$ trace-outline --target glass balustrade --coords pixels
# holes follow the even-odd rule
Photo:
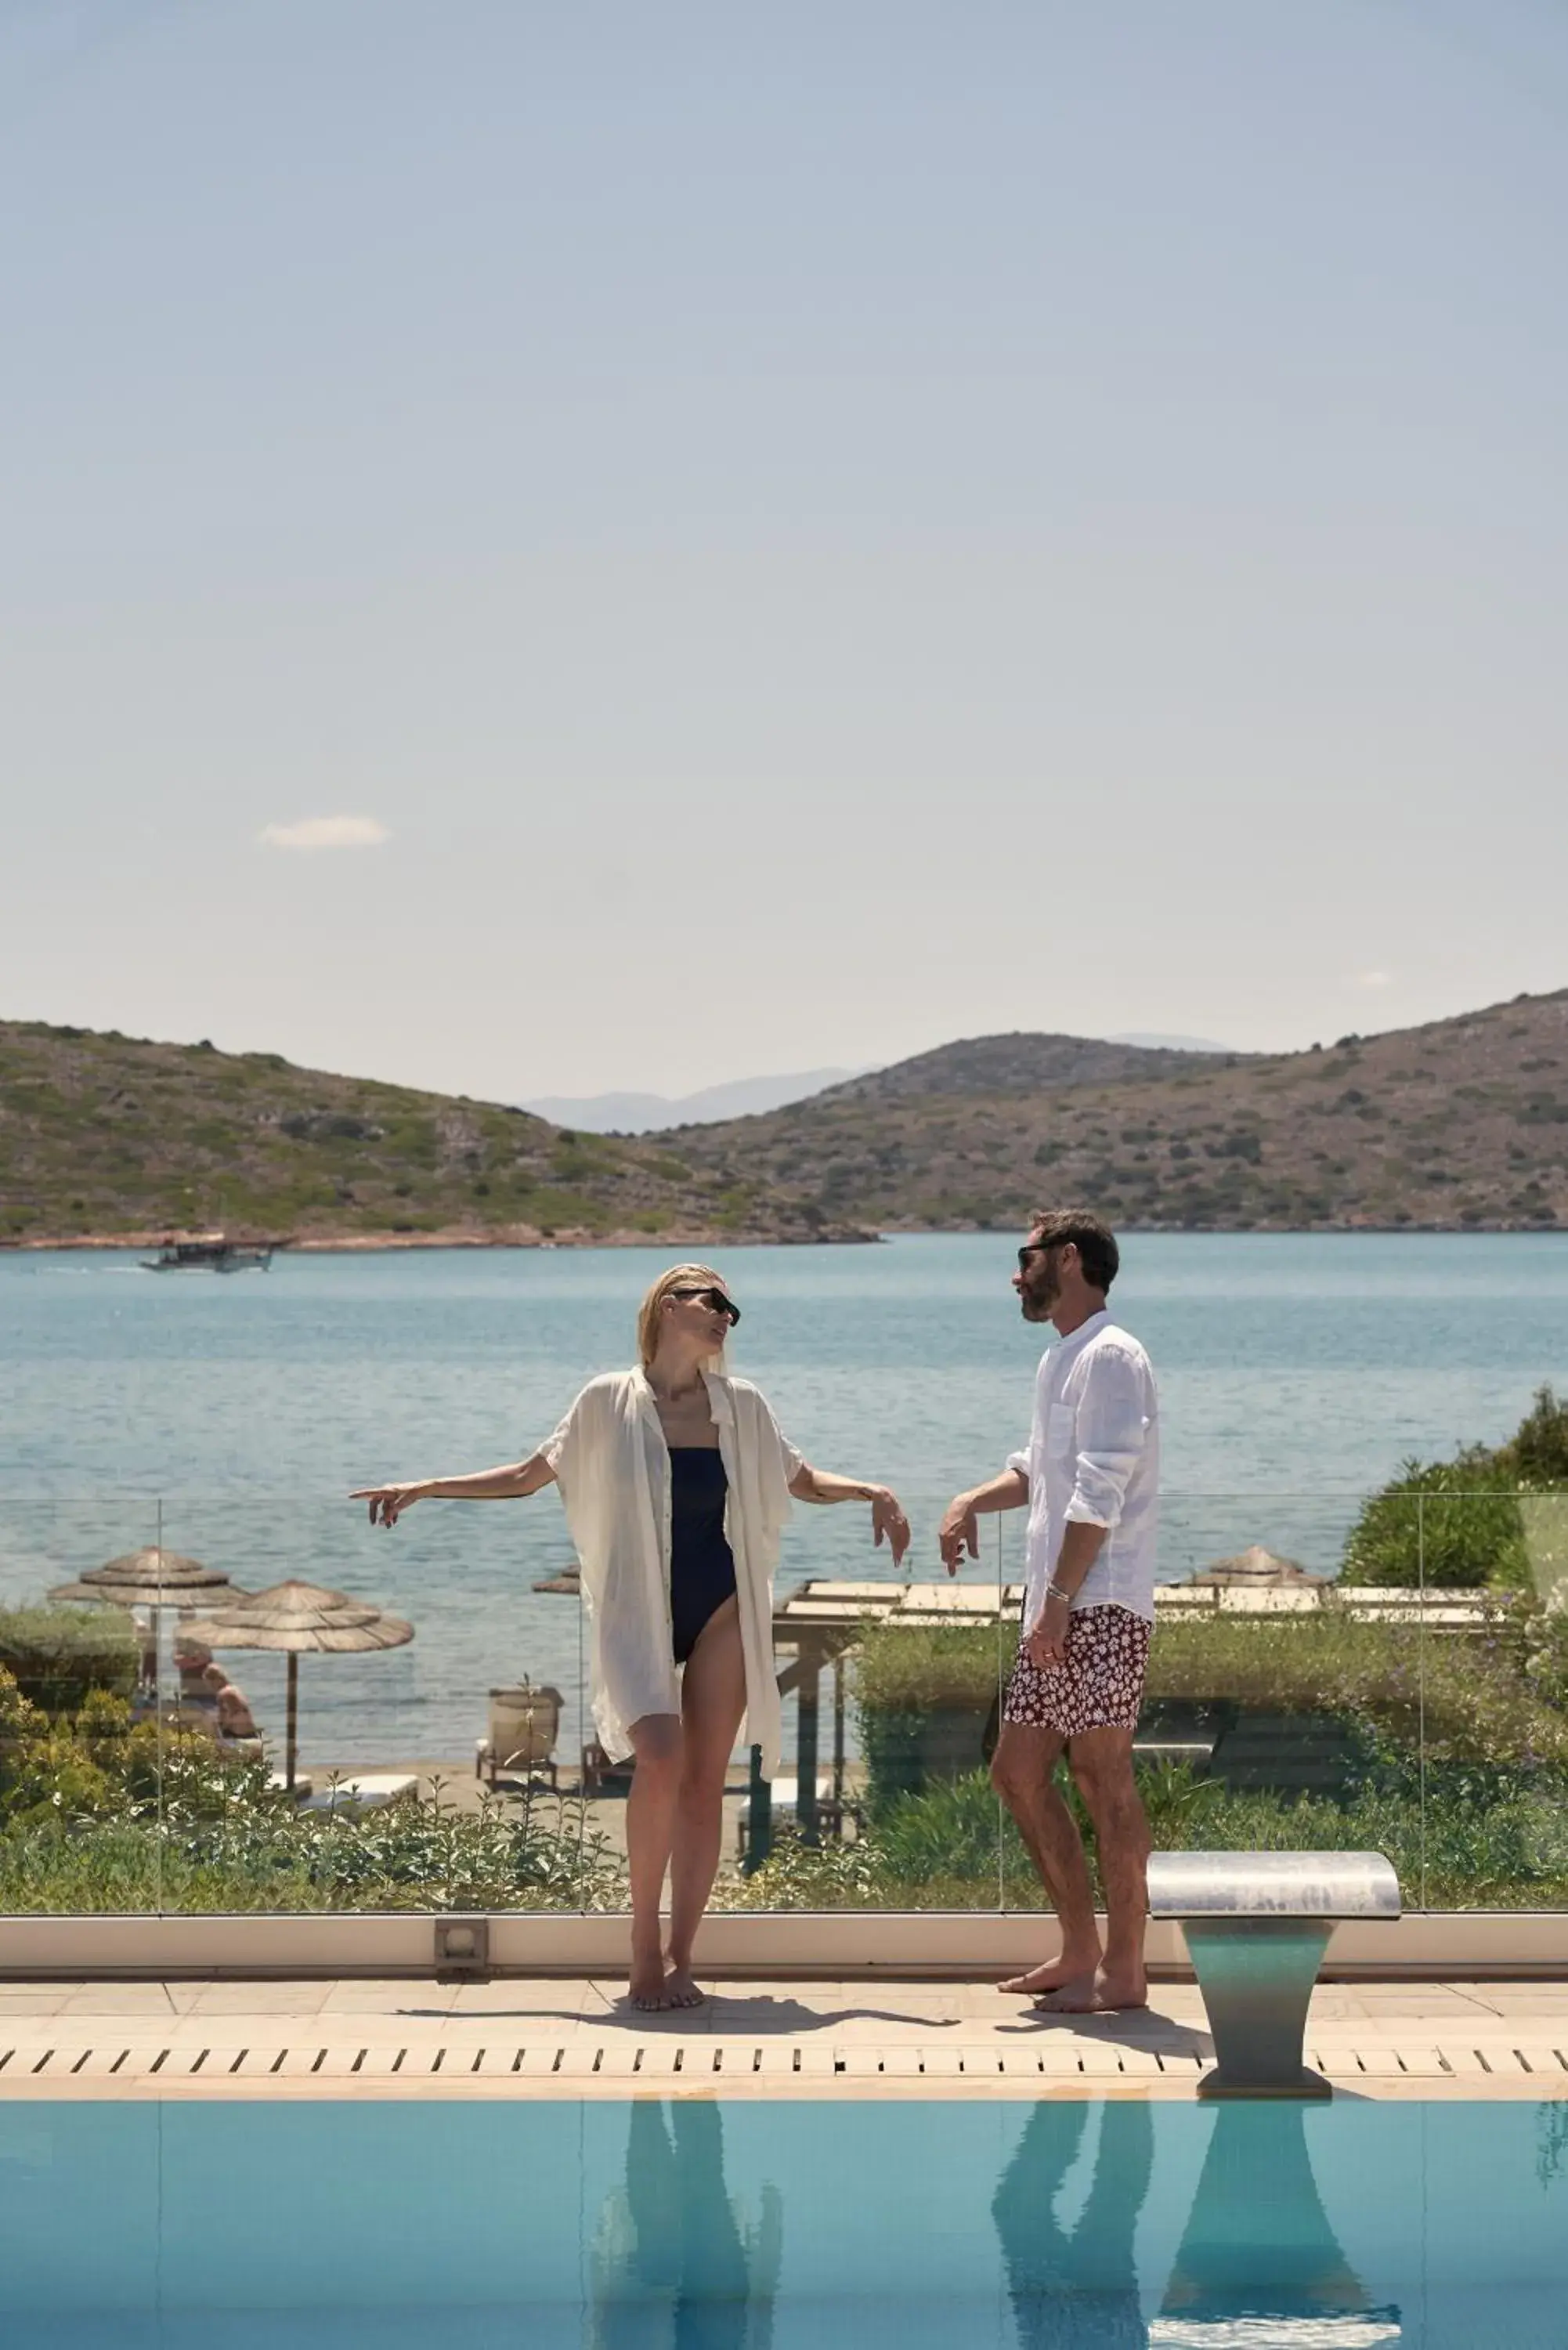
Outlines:
[[[625,1907],[628,1770],[598,1745],[573,1556],[558,1508],[418,1506],[389,1534],[348,1503],[197,1495],[0,1503],[0,1908],[5,1912],[620,1910]],[[1163,1497],[1160,1593],[1134,1764],[1156,1846],[1378,1848],[1396,1863],[1407,1908],[1568,1908],[1568,1492],[1481,1488]],[[953,1581],[938,1567],[927,1508],[898,1574],[844,1512],[800,1512],[775,1596],[774,1642],[785,1729],[780,1773],[764,1782],[742,1733],[727,1774],[715,1908],[1032,1911],[1044,1900],[1021,1835],[992,1786],[987,1760],[1017,1641],[1024,1534],[1022,1513],[981,1521],[982,1555]],[[1095,1850],[1093,1824],[1065,1769],[1057,1781]]]

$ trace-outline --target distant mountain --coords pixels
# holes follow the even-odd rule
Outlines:
[[[675,1098],[641,1092],[612,1092],[587,1097],[543,1097],[528,1100],[523,1107],[560,1126],[585,1132],[634,1134],[763,1113],[805,1098],[856,1074],[840,1066],[784,1075],[768,1076],[731,1081]]]
[[[961,1041],[861,1077],[760,1118],[687,1130],[680,1154],[734,1196],[793,1196],[802,1215],[888,1231],[1018,1226],[1039,1202],[1087,1202],[1125,1224],[1159,1229],[1540,1229],[1568,1225],[1568,990],[1425,1024],[1272,1057],[1176,1050],[1027,1033]]]

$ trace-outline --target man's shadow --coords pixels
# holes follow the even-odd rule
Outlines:
[[[1135,2260],[1135,2230],[1149,2185],[1153,2158],[1153,2117],[1146,2100],[1116,2100],[1103,2106],[1090,2190],[1079,2218],[1069,2230],[1056,2219],[1055,2205],[1064,2179],[1081,2150],[1090,2107],[1085,2100],[1061,2100],[1037,2106],[992,2200],[1020,2350],[1148,2350]]]
[[[588,2246],[590,2350],[762,2350],[771,2341],[783,2241],[783,2202],[777,2187],[763,2182],[755,2216],[740,2212],[727,2191],[723,2168],[722,2110],[716,2101],[634,2102],[628,2110],[624,2188],[607,2196]]]

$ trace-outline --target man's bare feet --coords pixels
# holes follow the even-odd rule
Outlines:
[[[1079,2013],[1118,2012],[1147,2007],[1147,1983],[1141,1975],[1125,1970],[1114,1973],[1102,1966],[1092,1974],[1085,1973],[1062,1982],[1051,1991],[1036,1996],[1034,2005],[1038,2012]]]
[[[664,2005],[670,2008],[682,2009],[694,2007],[705,2002],[707,1995],[695,1981],[689,1969],[680,1965],[672,1965],[664,1981]]]
[[[998,1992],[1033,1997],[1054,1991],[1085,1978],[1092,1981],[1101,1962],[1098,1949],[1081,1954],[1064,1954],[1056,1960],[1045,1962],[1020,1975],[1002,1981],[997,1985]]]
[[[1096,2007],[1102,2012],[1116,2012],[1142,2009],[1147,2006],[1147,1978],[1141,1967],[1115,1969],[1106,1966],[1099,1969],[1096,1982]]]

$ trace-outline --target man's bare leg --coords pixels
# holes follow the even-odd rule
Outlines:
[[[704,1998],[691,1973],[692,1944],[711,1889],[721,1851],[723,1789],[728,1765],[745,1706],[744,1665],[737,1601],[730,1598],[704,1626],[684,1670],[682,1690],[683,1758],[670,1865],[671,1907],[669,1971],[664,1981],[665,2002],[675,2008],[696,2005]]]
[[[1151,1839],[1131,1763],[1133,1731],[1099,1728],[1075,1738],[1069,1747],[1069,1763],[1095,1825],[1100,1871],[1106,1898],[1107,1929],[1104,1960],[1097,1971],[1091,2005],[1103,2010],[1146,2007],[1148,1999],[1144,1949],[1147,1911],[1147,1866]],[[1065,1987],[1050,2003],[1067,2008],[1070,1996]]]
[[[1003,1721],[992,1767],[992,1782],[1015,1821],[1063,1930],[1061,1956],[999,1984],[1001,1991],[1031,1995],[1070,1993],[1091,2005],[1102,1955],[1085,1856],[1072,1814],[1054,1783],[1054,1773],[1064,1742],[1059,1733],[1041,1727]]]
[[[678,1715],[656,1714],[643,1717],[630,1726],[637,1763],[627,1804],[627,1833],[632,1917],[632,1957],[628,1990],[633,2007],[650,2010],[667,2007],[660,1916],[662,1887],[670,1856],[682,1762],[682,1726]]]

